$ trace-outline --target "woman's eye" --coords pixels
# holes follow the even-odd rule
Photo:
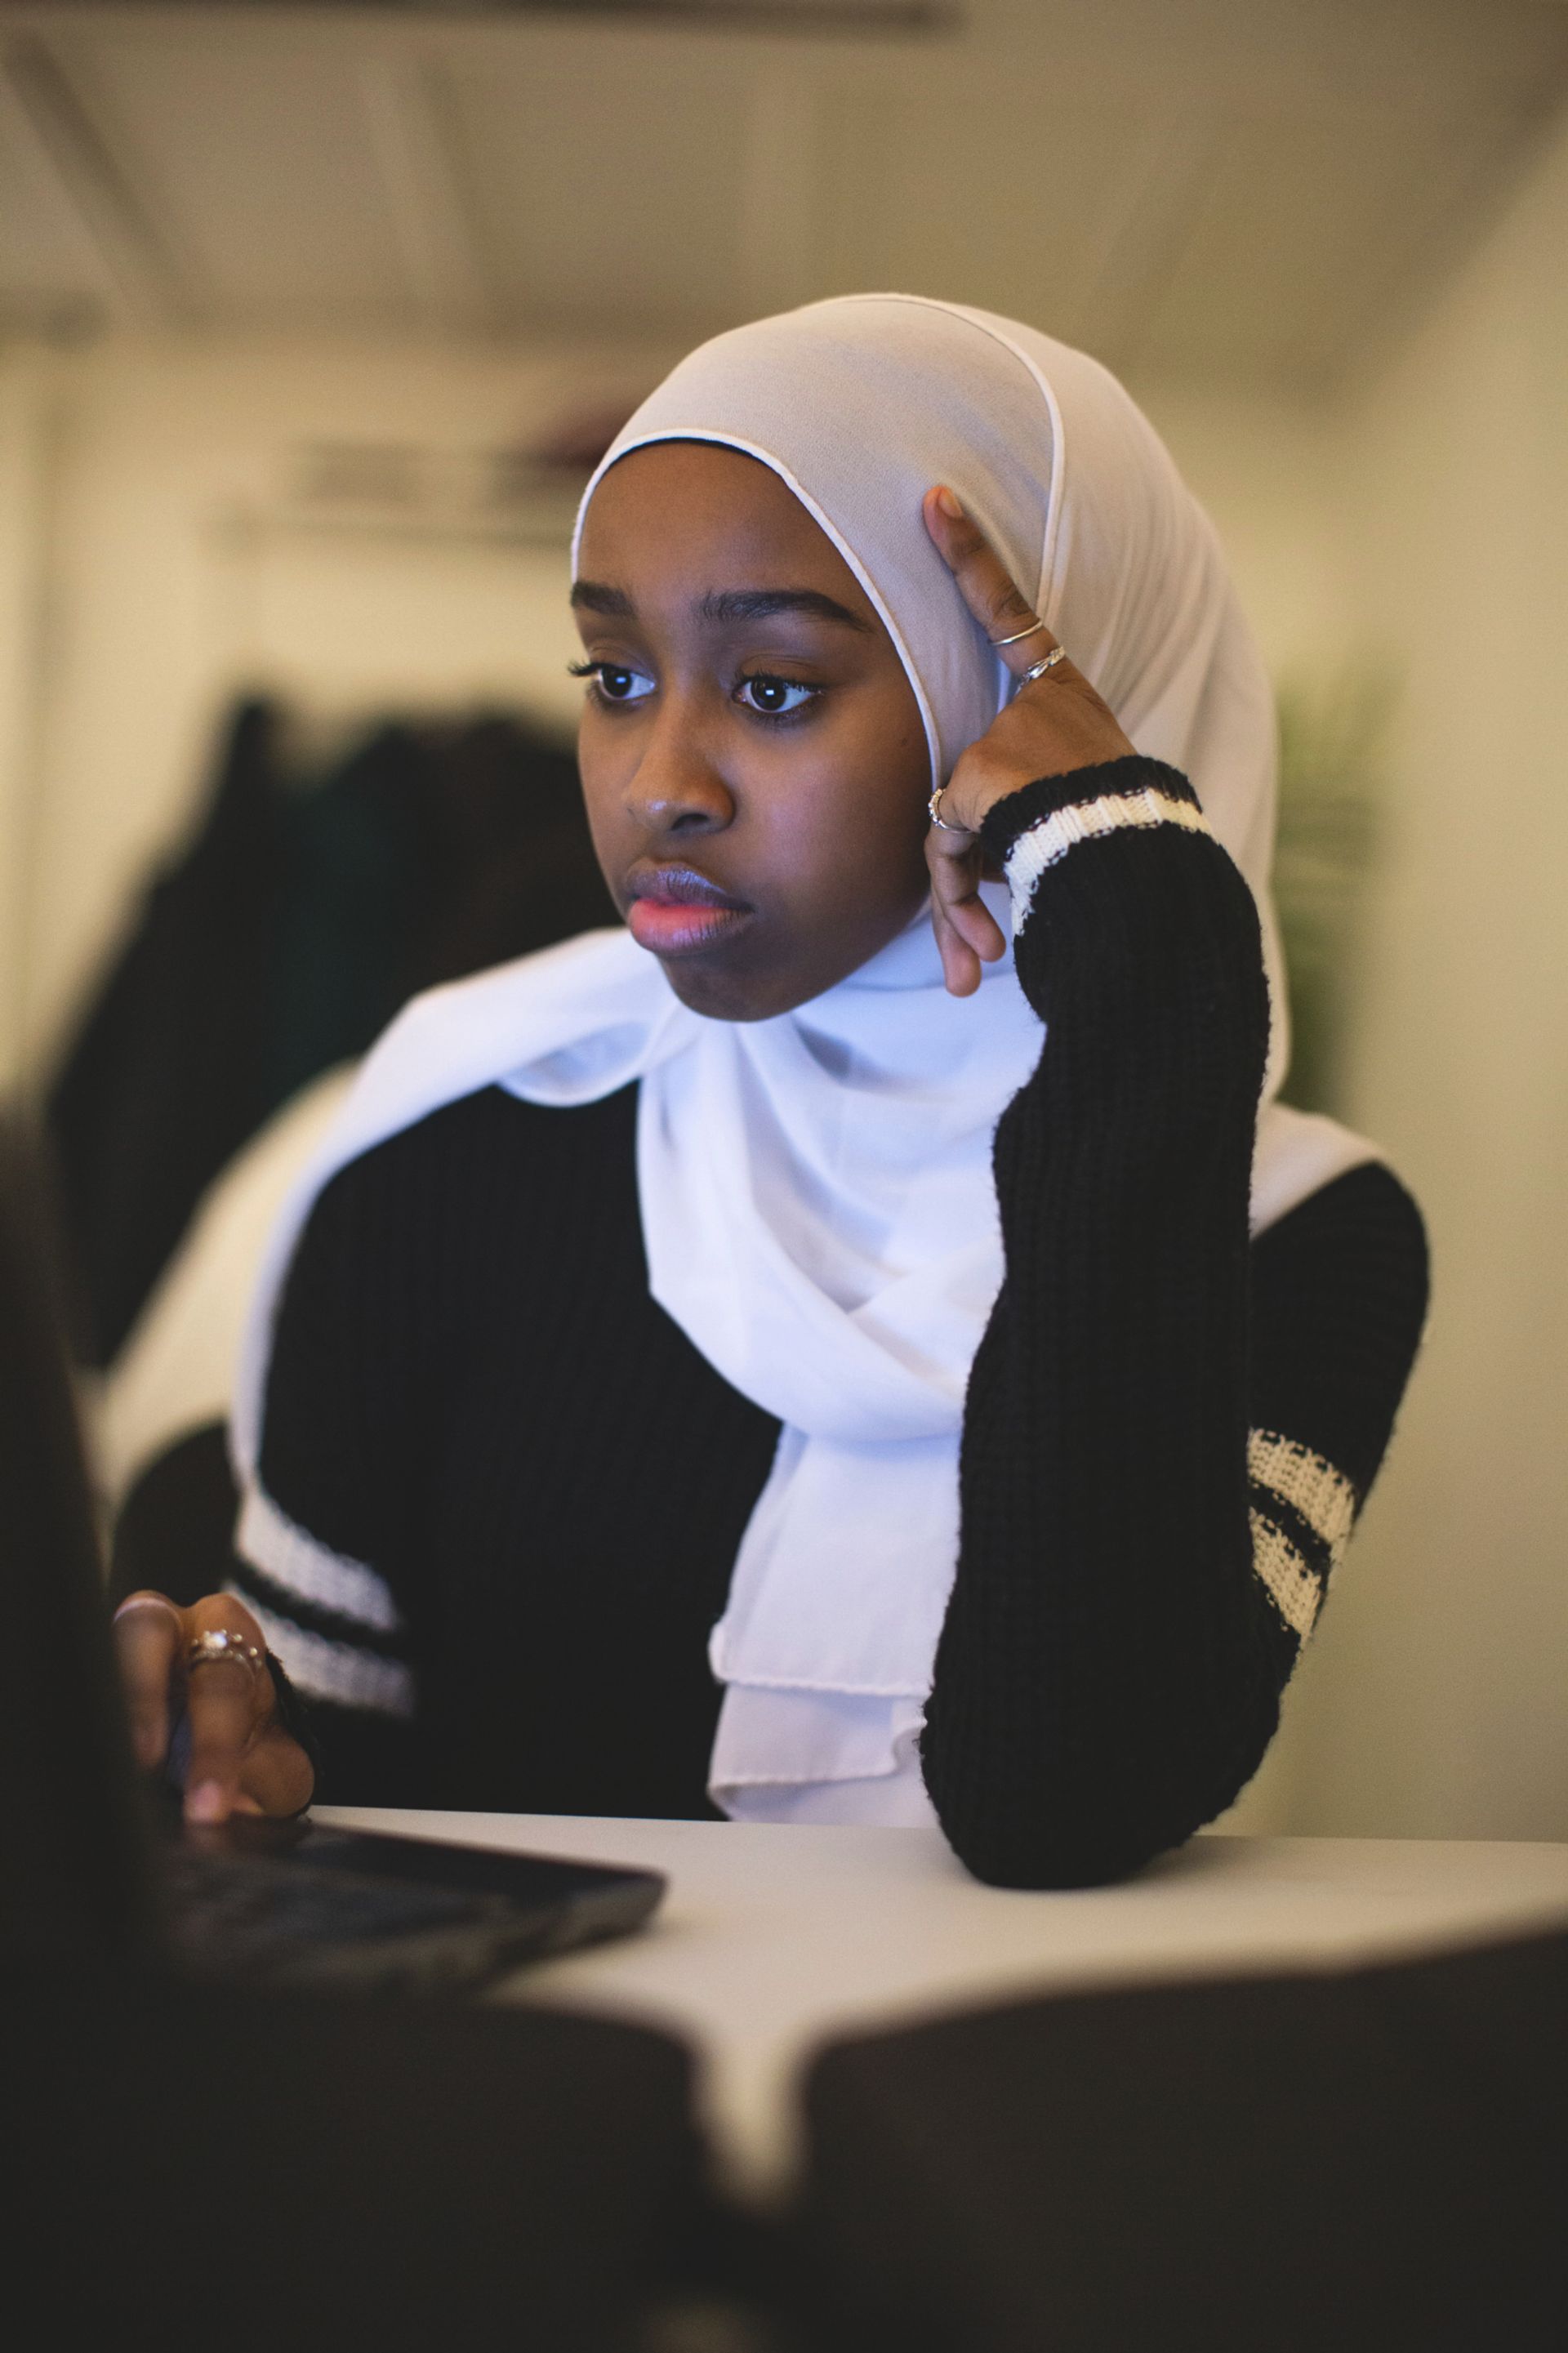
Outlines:
[[[591,678],[595,691],[604,701],[619,704],[639,702],[653,691],[653,681],[645,674],[621,665],[602,661],[571,666],[573,675]]]
[[[771,717],[784,716],[800,709],[818,693],[818,689],[774,676],[758,675],[745,679],[737,691],[746,706],[763,715]]]

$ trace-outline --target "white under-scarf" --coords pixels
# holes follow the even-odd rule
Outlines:
[[[599,933],[425,996],[401,1015],[369,1057],[339,1123],[274,1231],[243,1355],[234,1425],[245,1552],[295,1582],[312,1546],[262,1491],[256,1466],[276,1303],[290,1252],[319,1191],[337,1168],[433,1110],[489,1082],[540,1104],[580,1104],[639,1080],[637,1177],[652,1293],[713,1366],[783,1426],[772,1472],[742,1538],[710,1661],[725,1689],[710,1766],[711,1794],[731,1816],[777,1820],[931,1822],[917,1741],[959,1547],[957,1454],[967,1375],[1004,1271],[989,1153],[997,1115],[1037,1065],[1044,1034],[1005,956],[967,1001],[948,997],[924,916],[847,979],[791,1013],[750,1025],[709,1020],[679,1004],[657,962],[622,932]],[[633,448],[672,438],[714,441],[756,457],[789,485],[845,558],[889,629],[921,710],[936,784],[1015,690],[926,535],[920,502],[933,482],[950,483],[1140,750],[1184,771],[1258,900],[1273,997],[1274,1038],[1254,1161],[1253,1224],[1258,1230],[1374,1150],[1340,1127],[1274,1103],[1286,1056],[1279,955],[1267,880],[1274,824],[1275,727],[1269,687],[1210,527],[1145,418],[1099,364],[1026,327],[963,307],[898,295],[824,301],[721,336],[685,359],[627,422],[586,489],[577,527],[605,471]]]

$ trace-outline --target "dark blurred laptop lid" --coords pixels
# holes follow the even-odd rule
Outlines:
[[[658,1905],[665,1883],[656,1873],[382,1836],[238,1822],[226,1840],[161,1838],[134,1767],[107,1620],[100,1550],[68,1364],[56,1234],[39,1143],[16,1113],[0,1114],[0,1755],[8,1801],[0,1806],[1,1959],[169,1957],[205,1976],[408,1989],[474,1985],[518,1961],[637,1928]]]
[[[5,1942],[10,1951],[128,1953],[151,1949],[154,1930],[148,1860],[129,1738],[108,1640],[91,1495],[61,1339],[64,1326],[56,1245],[37,1145],[18,1115],[0,1114],[0,1587],[5,1631],[0,1644],[0,1759],[6,1798],[0,1807],[0,1868],[5,1873]]]

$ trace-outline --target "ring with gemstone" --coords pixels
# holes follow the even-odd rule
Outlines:
[[[222,1628],[205,1630],[192,1638],[185,1653],[185,1666],[187,1676],[199,1666],[212,1663],[231,1662],[245,1665],[255,1677],[266,1672],[266,1653],[244,1635]]]

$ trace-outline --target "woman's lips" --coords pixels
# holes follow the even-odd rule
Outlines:
[[[709,946],[747,923],[754,911],[744,902],[731,898],[706,877],[686,868],[648,868],[629,877],[633,894],[627,915],[627,926],[639,946],[662,956],[689,953]]]
[[[708,945],[750,920],[750,911],[667,902],[641,897],[633,902],[627,920],[629,931],[641,947],[661,955],[676,955]]]

